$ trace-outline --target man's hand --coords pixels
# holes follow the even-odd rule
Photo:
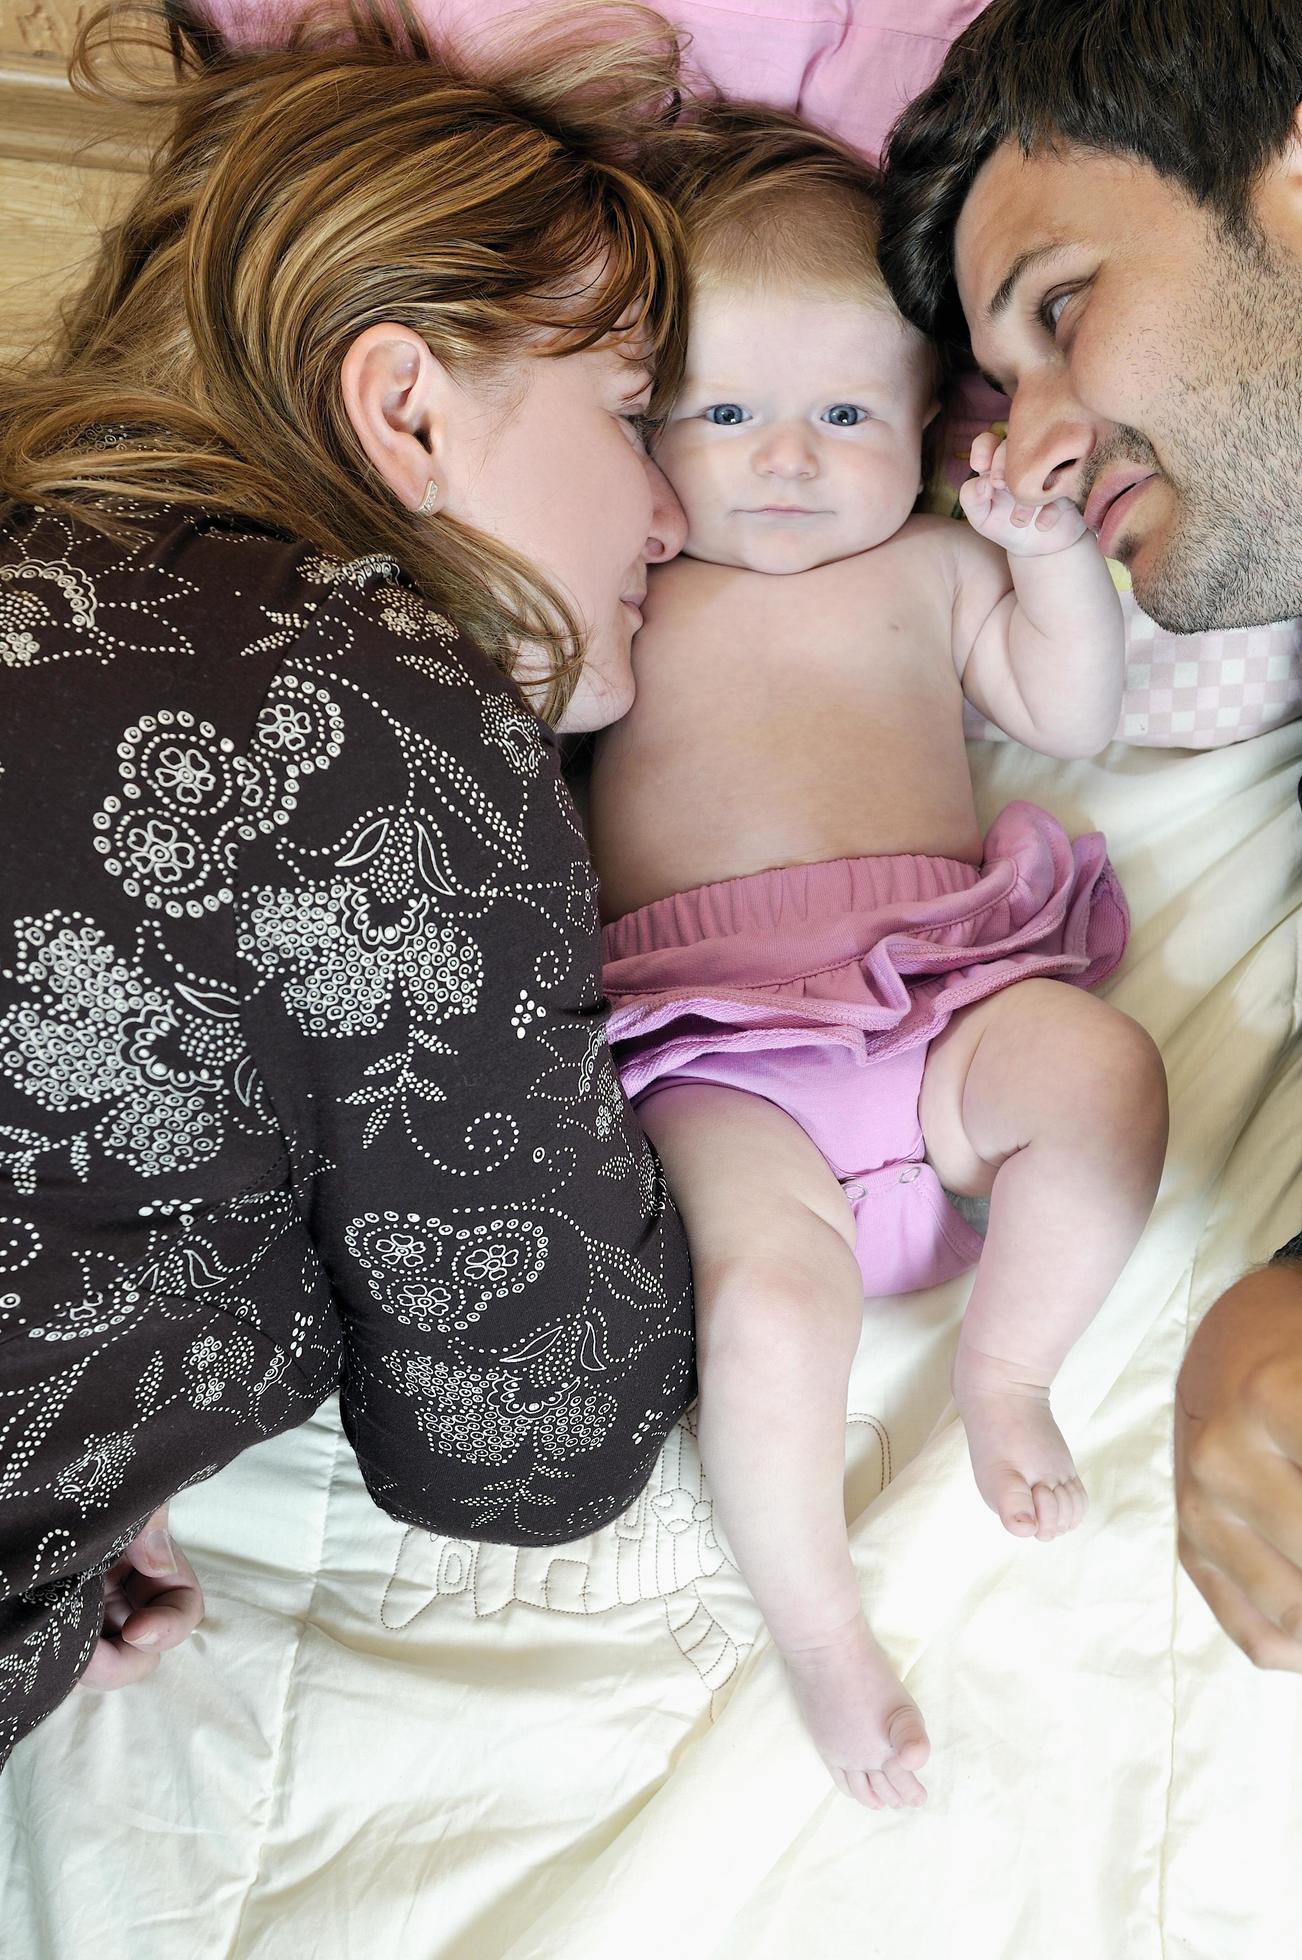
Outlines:
[[[1258,1666],[1302,1672],[1302,1264],[1282,1262],[1241,1279],[1211,1308],[1190,1345],[1176,1386],[1175,1463],[1181,1561],[1228,1634]]]
[[[103,1629],[78,1687],[102,1690],[118,1688],[143,1679],[157,1667],[161,1653],[185,1640],[203,1618],[204,1604],[200,1585],[191,1565],[169,1537],[167,1504],[152,1515],[120,1559],[107,1571]]]
[[[1087,532],[1083,517],[1071,500],[1058,498],[1037,506],[1019,504],[1008,489],[1004,474],[1007,443],[992,432],[984,432],[975,438],[970,455],[971,468],[978,473],[960,486],[959,499],[968,523],[982,535],[1014,557],[1040,557],[1055,554],[1077,542]]]

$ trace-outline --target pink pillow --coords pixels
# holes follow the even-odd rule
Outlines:
[[[903,106],[932,81],[950,44],[982,9],[986,0],[653,0],[659,12],[691,35],[690,62],[724,92],[798,112],[877,160],[887,131]],[[1117,740],[1144,746],[1217,747],[1242,739],[1302,715],[1302,622],[1183,636],[1166,633],[1136,607],[1121,568],[1114,568],[1127,616],[1127,688]],[[289,21],[311,11],[313,0],[208,0],[212,22],[243,48],[272,45]],[[416,11],[434,28],[469,35],[522,10],[520,0],[414,0]],[[974,432],[1008,408],[977,382],[964,389],[959,405],[961,425]],[[973,714],[968,732],[997,734]]]
[[[653,0],[657,11],[691,36],[689,62],[726,93],[797,112],[831,130],[876,160],[887,130],[906,103],[932,80],[950,43],[981,10],[985,0],[876,0],[866,5],[853,0]],[[233,44],[246,48],[274,45],[292,21],[312,12],[314,0],[208,0],[208,16]],[[434,29],[467,39],[522,10],[522,0],[413,0],[417,14]]]

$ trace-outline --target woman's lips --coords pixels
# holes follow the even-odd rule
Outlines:
[[[1086,521],[1096,530],[1100,550],[1105,557],[1114,556],[1112,548],[1122,528],[1145,491],[1157,478],[1157,472],[1149,472],[1132,480],[1117,494],[1105,486],[1105,497],[1097,501],[1102,507],[1096,514],[1087,508]]]

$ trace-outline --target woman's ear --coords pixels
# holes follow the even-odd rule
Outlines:
[[[349,346],[341,367],[341,392],[346,413],[370,462],[407,509],[428,512],[436,504],[438,492],[429,489],[443,481],[448,399],[454,385],[449,374],[418,333],[394,323],[380,323],[365,330]]]

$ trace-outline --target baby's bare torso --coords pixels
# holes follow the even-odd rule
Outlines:
[[[681,559],[651,574],[645,622],[633,648],[637,693],[633,709],[598,741],[591,786],[590,832],[605,920],[693,886],[791,864],[906,852],[980,861],[981,842],[963,741],[961,689],[952,649],[953,564],[946,546],[949,521],[921,517],[871,552],[787,577]]]

